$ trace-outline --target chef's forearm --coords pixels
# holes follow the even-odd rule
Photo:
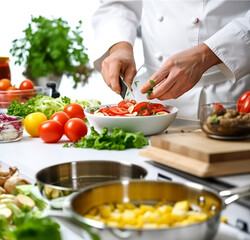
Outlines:
[[[122,50],[120,49],[126,50],[132,52],[133,52],[133,48],[130,43],[126,42],[119,42],[110,47],[109,51],[109,55],[118,50]]]
[[[202,65],[203,71],[204,72],[213,66],[218,64],[222,63],[221,59],[205,44],[203,43],[197,47],[197,51],[200,52],[201,56]]]

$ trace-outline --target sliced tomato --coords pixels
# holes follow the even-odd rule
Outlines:
[[[136,100],[130,100],[130,104],[131,102],[133,105],[137,105],[135,104],[137,103]]]
[[[149,105],[151,104],[147,102],[142,102],[138,103],[134,108],[134,111],[140,112],[141,111],[144,109],[152,110],[151,109],[153,108]]]
[[[110,112],[110,108],[108,107],[104,108],[102,108],[97,111],[100,113],[102,113],[106,116],[112,116],[112,114]]]
[[[134,100],[125,100],[127,101],[124,100],[118,103],[118,107],[124,108],[128,109],[131,105],[132,106],[136,105],[136,101]]]
[[[111,107],[110,106],[109,111],[115,115],[121,115],[128,114],[129,113],[128,109],[116,106],[112,106],[114,107]]]
[[[151,112],[147,109],[143,109],[143,111],[142,109],[138,115],[141,116],[147,116],[151,115]]]
[[[164,106],[162,104],[158,103],[151,103],[151,106],[152,108],[155,112],[156,113],[164,110]]]
[[[118,103],[118,107],[123,108],[129,109],[128,108],[130,107],[126,104],[128,103],[124,100]]]

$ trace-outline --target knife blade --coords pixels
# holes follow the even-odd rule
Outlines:
[[[122,78],[122,77],[119,76],[119,83],[121,88],[121,92],[120,94],[121,96],[124,100],[129,99],[135,99],[135,97],[132,91],[131,90]]]

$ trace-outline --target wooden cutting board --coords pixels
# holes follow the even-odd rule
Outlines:
[[[208,138],[203,132],[199,131],[179,132],[177,133],[170,133],[151,137],[151,146],[141,151],[139,154],[152,160],[176,169],[201,177],[212,177],[233,174],[246,173],[250,173],[250,140],[242,141],[225,141]]]

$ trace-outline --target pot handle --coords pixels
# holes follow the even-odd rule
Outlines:
[[[226,190],[221,191],[219,194],[221,197],[229,197],[225,199],[224,202],[226,205],[230,204],[236,201],[241,198],[248,196],[250,196],[250,184],[247,185],[238,187],[237,187]]]

